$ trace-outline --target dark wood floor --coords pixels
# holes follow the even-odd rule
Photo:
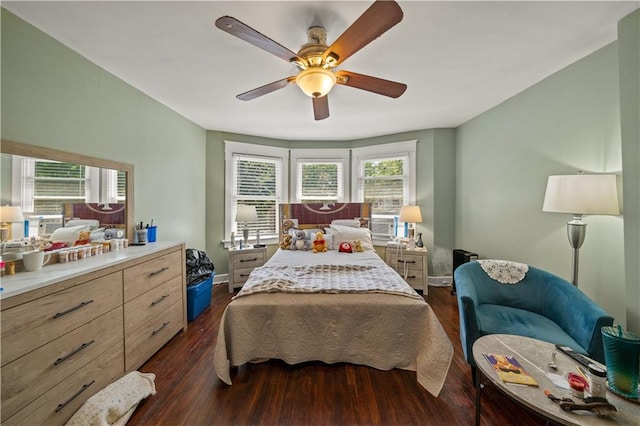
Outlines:
[[[211,306],[189,325],[187,332],[179,334],[144,365],[139,371],[155,373],[157,393],[141,403],[131,419],[129,425],[296,425],[473,425],[475,412],[475,392],[469,368],[464,360],[458,335],[458,316],[456,299],[447,287],[431,287],[427,299],[440,320],[454,347],[454,358],[443,389],[436,399],[417,383],[414,372],[401,370],[381,371],[368,367],[344,364],[307,363],[293,366],[277,361],[240,366],[233,377],[233,386],[227,386],[218,379],[213,368],[213,356],[221,315],[230,298],[226,285],[218,285],[214,287]],[[482,425],[542,425],[546,423],[508,399],[488,383],[482,392]]]

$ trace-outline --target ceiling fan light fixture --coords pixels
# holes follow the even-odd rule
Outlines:
[[[313,98],[318,98],[327,95],[336,83],[336,76],[332,71],[319,67],[309,67],[298,74],[296,78],[296,83],[305,94]]]

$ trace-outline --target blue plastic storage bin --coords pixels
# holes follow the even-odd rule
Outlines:
[[[187,317],[188,321],[192,321],[200,315],[211,303],[213,278],[216,272],[212,272],[212,275],[204,281],[194,286],[187,287]]]

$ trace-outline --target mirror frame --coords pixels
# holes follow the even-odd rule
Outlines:
[[[88,166],[126,171],[126,200],[125,205],[126,211],[125,226],[127,238],[132,239],[132,229],[134,222],[134,166],[130,164],[97,158],[89,156],[28,144],[6,140],[1,140],[0,147],[0,153],[24,156],[64,162],[80,164]]]

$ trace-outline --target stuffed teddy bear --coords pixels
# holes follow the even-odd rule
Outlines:
[[[362,252],[364,251],[361,240],[355,240],[353,244],[353,252]]]
[[[303,230],[299,230],[295,232],[295,233],[290,246],[290,250],[303,250],[305,251],[309,249],[309,241],[306,237],[306,232]]]
[[[117,230],[114,228],[109,228],[104,231],[104,239],[107,240],[117,238]]]
[[[90,231],[80,231],[78,239],[76,240],[74,244],[75,246],[89,244],[90,242],[90,235],[91,235]]]
[[[292,237],[290,234],[286,234],[282,236],[282,240],[280,243],[280,248],[283,250],[289,250],[292,241]]]
[[[326,242],[324,238],[324,234],[320,231],[319,231],[315,233],[315,238],[313,242],[313,253],[323,252],[327,252],[327,247]]]

